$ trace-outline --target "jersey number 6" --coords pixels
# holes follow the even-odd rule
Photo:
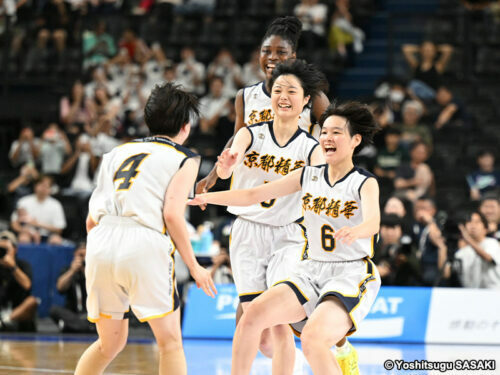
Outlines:
[[[142,162],[149,154],[145,153],[139,153],[141,154],[134,155],[126,159],[120,166],[116,172],[113,179],[115,181],[123,179],[123,182],[118,186],[117,190],[127,190],[132,186],[133,180],[137,175],[140,171],[137,169]]]
[[[335,249],[336,243],[335,245],[335,240],[333,236],[334,230],[331,226],[324,224],[321,228],[321,242],[322,246],[325,251],[331,252]]]

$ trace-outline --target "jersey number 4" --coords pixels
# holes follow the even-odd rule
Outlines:
[[[332,252],[335,248],[336,245],[335,240],[333,236],[334,230],[331,226],[324,224],[321,228],[321,239],[322,247],[325,251]]]
[[[117,190],[126,190],[130,189],[134,179],[139,173],[138,167],[149,154],[145,153],[134,155],[126,159],[120,166],[116,172],[113,180],[115,181],[123,179],[123,182],[118,186]]]

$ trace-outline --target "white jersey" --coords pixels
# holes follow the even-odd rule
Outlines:
[[[130,142],[117,147],[103,156],[102,162],[97,182],[97,186],[92,195],[89,204],[89,214],[97,224],[103,216],[109,215],[114,216],[129,217],[144,226],[163,233],[166,231],[163,216],[164,197],[170,182],[174,175],[188,158],[200,158],[188,149],[162,137],[148,137]]]
[[[271,97],[265,86],[265,80],[252,86],[246,87],[243,90],[244,116],[244,122],[247,126],[259,123],[273,120],[274,114],[271,105]],[[303,130],[312,135],[314,138],[319,139],[321,129],[318,123],[312,121],[312,112],[308,105],[300,115],[299,122],[299,127]]]
[[[247,127],[251,134],[253,140],[246,151],[243,161],[234,169],[231,184],[231,189],[246,189],[279,179],[291,172],[306,165],[310,165],[310,160],[313,150],[318,146],[318,142],[310,135],[301,129],[297,130],[284,147],[279,146],[275,138],[273,130],[273,121],[252,125]],[[275,226],[283,226],[291,223],[302,217],[302,211],[299,203],[300,197],[300,192],[246,207],[231,206],[227,208],[229,212],[250,221]]]
[[[335,240],[332,236],[335,231],[345,226],[355,226],[363,223],[363,214],[361,202],[360,191],[367,179],[374,176],[370,173],[360,168],[355,167],[344,177],[332,186],[328,179],[328,164],[304,168],[301,178],[302,209],[304,210],[304,224],[306,228],[309,246],[308,245],[307,257],[314,260],[325,261],[351,261],[373,256],[373,251],[376,237],[359,239],[350,245]]]

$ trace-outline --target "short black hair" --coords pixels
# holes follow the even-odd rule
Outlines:
[[[495,153],[490,149],[481,149],[477,154],[477,158],[481,158],[488,155],[493,156],[491,157],[495,158]]]
[[[340,104],[335,103],[330,104],[322,115],[319,122],[321,128],[328,117],[334,116],[338,116],[346,119],[350,135],[360,134],[362,138],[361,143],[354,149],[354,154],[358,153],[366,146],[373,143],[373,135],[382,129],[375,119],[368,105],[355,101],[350,101]]]
[[[302,27],[302,23],[297,17],[293,16],[287,16],[274,19],[268,27],[264,36],[261,43],[265,40],[271,36],[276,35],[289,42],[292,48],[292,52],[296,52],[298,46],[298,42],[301,34]]]
[[[163,83],[155,86],[148,99],[144,111],[145,121],[152,135],[157,135],[176,136],[179,132],[184,124],[188,123],[192,115],[199,116],[199,107],[198,99],[193,95],[182,90],[180,85],[169,83]]]
[[[475,214],[477,214],[480,218],[481,221],[486,229],[488,230],[488,222],[486,218],[482,213],[477,210],[469,213],[466,218],[466,222],[470,222],[472,220],[472,216]]]
[[[293,75],[298,78],[304,91],[304,96],[311,96],[311,98],[319,94],[321,90],[325,93],[328,89],[328,82],[324,74],[312,64],[308,64],[306,61],[297,59],[291,59],[277,65],[273,71],[270,81],[270,87],[272,88],[274,83],[279,76],[284,75]]]
[[[48,180],[51,186],[54,184],[54,179],[51,175],[43,174],[39,174],[39,175],[33,182],[33,186],[35,186],[42,182],[44,180]]]
[[[385,130],[385,136],[390,135],[396,135],[401,136],[402,133],[401,130],[392,126],[388,126]]]
[[[401,227],[402,225],[402,221],[400,217],[399,217],[395,214],[383,214],[381,218],[381,226],[384,226],[392,228],[399,226]]]

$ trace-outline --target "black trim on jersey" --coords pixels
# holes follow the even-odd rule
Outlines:
[[[302,188],[303,184],[303,178],[305,170],[306,167],[303,167],[302,170],[300,180],[300,185]]]
[[[265,95],[269,97],[270,99],[271,97],[271,96],[269,92],[267,91],[266,84],[265,86],[266,81],[262,81],[262,89]]]
[[[315,149],[319,144],[320,143],[318,143],[314,145],[309,153],[308,158],[308,164],[311,165],[311,158],[312,154]]]
[[[371,177],[366,177],[361,183],[358,189],[358,195],[361,199],[360,192],[364,184],[368,179],[373,178]]]
[[[243,296],[239,296],[239,299],[241,303],[246,302],[250,302],[252,301],[263,293],[264,292],[256,292],[256,293],[241,295]]]
[[[243,110],[243,121],[245,118],[245,91],[246,87],[245,86],[242,90],[242,94]],[[243,122],[245,123],[244,120]]]
[[[328,173],[328,164],[325,164],[324,173],[324,177],[328,185],[333,188],[334,186],[343,181],[351,174],[356,171],[356,167],[353,167],[347,174],[337,181],[332,185],[329,180]]]
[[[253,125],[248,126],[244,127],[249,131],[251,137],[251,141],[249,145],[246,149],[244,153],[245,154],[250,150],[253,145],[254,141],[254,137],[253,133],[249,128],[259,124],[255,124]],[[259,123],[262,124],[264,123]]]
[[[275,144],[280,148],[285,148],[292,142],[302,133],[308,134],[308,133],[298,127],[297,131],[292,136],[287,142],[284,146],[280,146],[277,141],[275,137],[273,127],[274,121],[269,121],[271,122],[267,122],[269,126],[269,130],[271,135],[271,137]]]
[[[124,320],[125,319],[129,319],[131,314],[130,315],[130,310],[126,312],[125,312],[122,319]]]
[[[368,177],[372,177],[376,179],[377,179],[376,175],[373,174],[362,168],[355,166],[356,171],[357,171],[361,174]]]
[[[295,294],[301,305],[304,305],[308,301],[306,297],[302,294],[296,285],[289,281],[284,281],[277,284],[275,285],[284,284],[285,284],[291,288]]]
[[[188,148],[176,143],[165,137],[157,136],[153,136],[151,137],[147,137],[139,139],[136,139],[131,141],[132,143],[147,142],[154,142],[159,143],[173,147],[178,151],[179,151],[185,154],[186,156],[191,157],[200,156],[189,149]]]
[[[198,166],[197,177],[200,173],[201,165],[201,156],[193,153],[195,155],[191,156],[188,156],[182,160],[181,165],[180,163],[179,170],[180,170],[184,164],[188,159],[195,158],[199,159],[198,162]],[[188,199],[195,199],[197,179],[196,177],[192,191],[190,191],[188,195]]]

